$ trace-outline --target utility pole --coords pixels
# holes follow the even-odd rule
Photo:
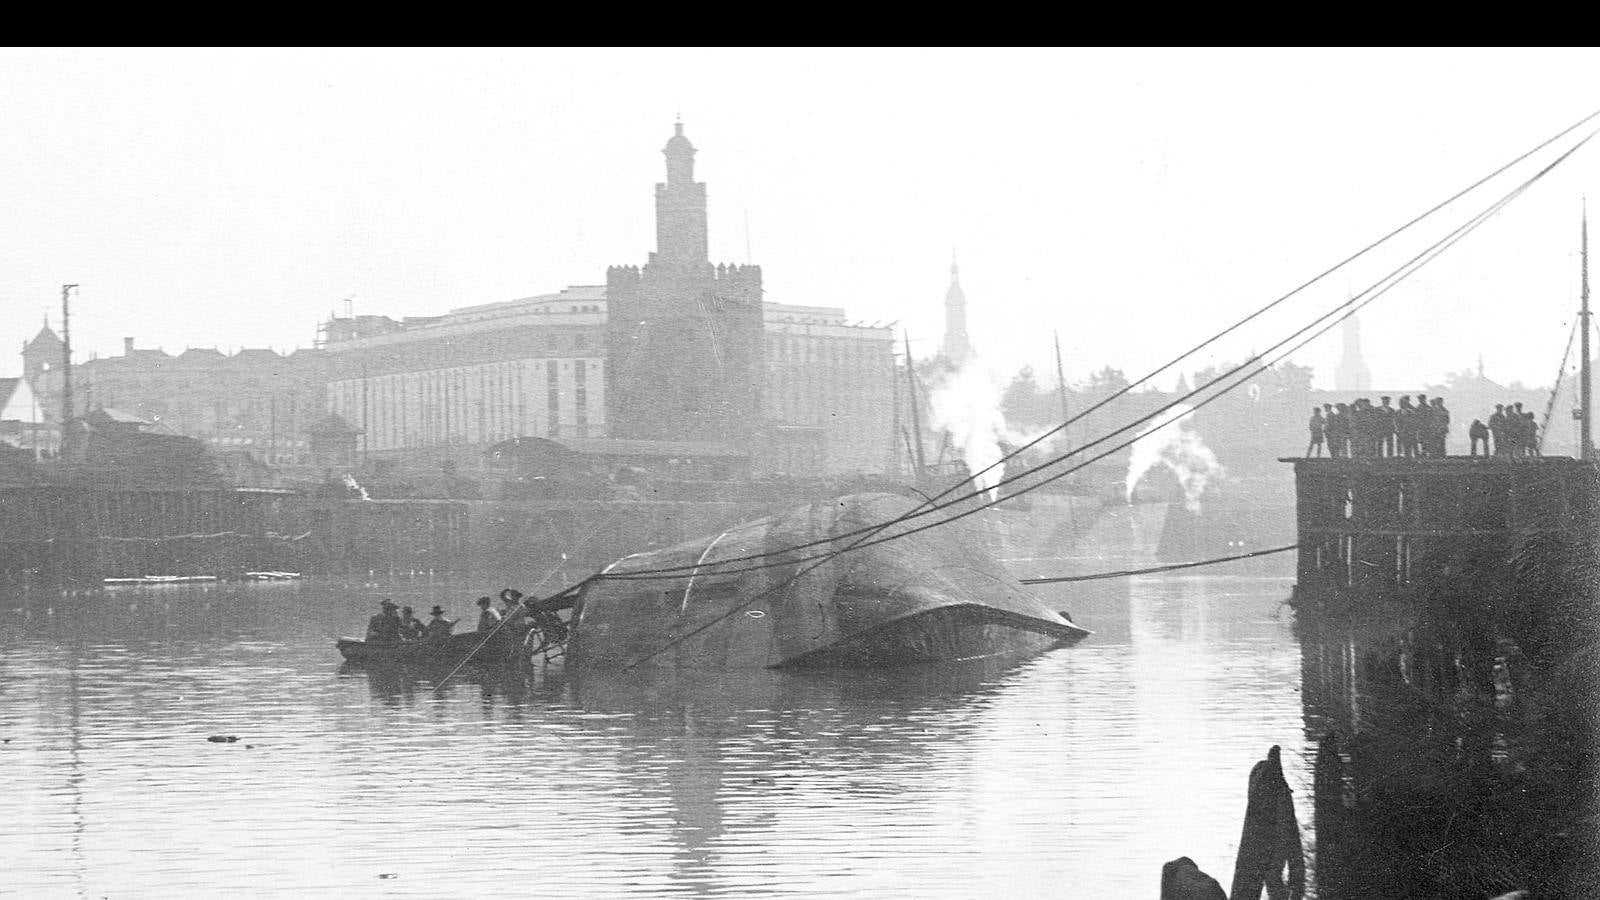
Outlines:
[[[69,299],[71,291],[80,287],[75,284],[62,285],[62,296],[63,330],[62,389],[61,442],[65,442],[67,425],[74,415],[73,405]]]
[[[1592,403],[1590,330],[1591,326],[1589,299],[1587,223],[1585,203],[1582,220],[1581,239],[1581,301],[1579,326],[1582,334],[1580,349],[1580,458],[1587,460],[1595,457],[1592,430]]]

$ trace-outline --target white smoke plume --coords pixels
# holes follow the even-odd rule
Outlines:
[[[1015,446],[1028,442],[1031,436],[1020,434],[1008,428],[1001,408],[1005,385],[996,371],[976,358],[972,358],[956,373],[944,373],[928,386],[928,401],[931,412],[930,425],[935,434],[947,430],[956,456],[964,460],[970,472],[976,474],[975,483],[980,490],[991,491],[1003,476],[1001,440]]]
[[[1184,491],[1186,508],[1192,513],[1200,513],[1200,500],[1208,483],[1225,475],[1225,470],[1192,425],[1193,408],[1182,403],[1163,415],[1164,424],[1145,429],[1132,445],[1128,471],[1125,480],[1126,498],[1131,501],[1135,487],[1144,474],[1157,465],[1164,465],[1176,475]],[[1172,417],[1171,412],[1179,412],[1179,416]]]

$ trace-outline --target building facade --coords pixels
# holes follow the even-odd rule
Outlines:
[[[326,412],[326,390],[319,351],[301,349],[285,355],[266,348],[249,348],[227,355],[214,348],[191,348],[176,356],[159,349],[135,347],[134,338],[125,338],[123,355],[90,359],[74,365],[75,409],[80,416],[97,409],[115,409],[154,424],[165,433],[185,435],[206,442],[215,452],[245,454],[263,463],[289,465],[306,462],[305,428]]]
[[[457,309],[441,316],[357,329],[352,321],[334,319],[325,326],[322,350],[327,359],[327,408],[362,430],[361,452],[380,457],[401,457],[429,451],[486,447],[514,437],[591,438],[606,436],[605,288],[577,285],[554,294]]]
[[[76,409],[112,408],[270,465],[312,465],[309,430],[331,413],[357,430],[355,460],[469,461],[512,437],[719,443],[748,458],[757,475],[809,476],[890,471],[894,452],[894,362],[892,329],[849,323],[842,308],[763,303],[760,267],[709,262],[705,184],[693,181],[693,148],[679,126],[665,148],[668,180],[656,186],[657,248],[642,266],[612,266],[605,285],[573,286],[552,294],[453,309],[441,315],[398,319],[370,314],[332,317],[320,326],[317,347],[286,354],[251,349],[227,356],[213,349],[190,349],[177,356],[125,342],[123,354],[74,365]],[[61,340],[46,326],[23,350],[25,374],[49,422],[59,418]]]

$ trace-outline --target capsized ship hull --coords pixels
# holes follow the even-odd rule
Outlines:
[[[894,540],[820,561],[803,558],[860,541],[860,537],[790,552],[789,548],[876,525],[917,508],[915,502],[897,494],[854,494],[802,506],[787,513],[742,524],[715,536],[620,560],[607,569],[608,576],[586,586],[578,604],[569,658],[576,664],[603,667],[661,666],[706,669],[796,666],[875,666],[1026,655],[1078,641],[1089,633],[1033,596],[989,554],[962,521],[911,534],[929,518],[890,527],[867,540],[896,536]],[[692,575],[666,580],[626,580],[629,574],[676,566],[702,567]],[[759,554],[760,560],[729,565],[734,571],[769,562],[769,568],[721,573],[703,568],[714,562]]]

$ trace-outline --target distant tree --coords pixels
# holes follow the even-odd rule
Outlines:
[[[1261,375],[1265,391],[1287,398],[1306,395],[1312,391],[1313,371],[1311,367],[1288,362],[1284,362],[1272,367]]]
[[[1046,410],[1048,398],[1038,383],[1032,367],[1025,365],[1014,377],[1002,395],[1001,410],[1007,422],[1015,426],[1039,424],[1048,418],[1049,414]]]
[[[1126,389],[1130,384],[1124,372],[1108,365],[1091,375],[1085,391],[1090,394],[1103,397]]]

